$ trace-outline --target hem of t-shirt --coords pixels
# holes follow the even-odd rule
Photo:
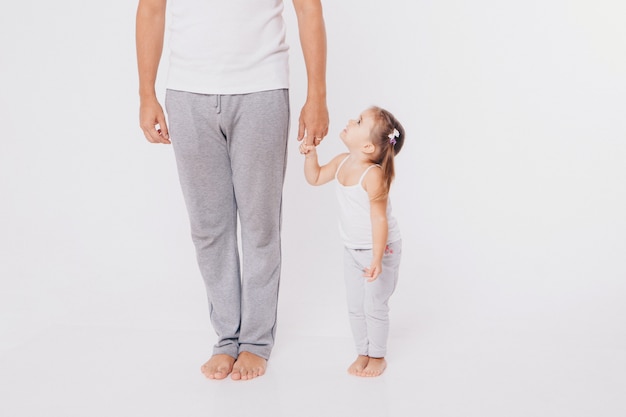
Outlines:
[[[258,92],[285,89],[289,89],[289,81],[283,77],[272,77],[264,76],[254,77],[244,82],[228,79],[224,79],[217,81],[202,77],[197,74],[188,71],[171,69],[166,84],[166,89],[202,94],[216,94],[229,95],[246,94]]]
[[[369,244],[356,244],[345,242],[344,241],[344,245],[347,249],[354,250],[371,250],[373,249],[373,245]],[[392,240],[387,242],[386,245],[391,245],[398,242],[402,240],[401,238],[395,238]]]

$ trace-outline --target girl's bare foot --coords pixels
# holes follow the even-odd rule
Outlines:
[[[202,372],[207,378],[220,380],[226,378],[232,370],[235,359],[229,355],[225,354],[216,354],[211,357],[206,363],[202,365],[201,370]]]
[[[363,376],[362,373],[366,367],[370,358],[367,356],[362,355],[358,355],[358,356],[354,362],[352,363],[348,369],[348,373],[352,375],[359,376]]]
[[[372,358],[370,357],[367,365],[360,375],[366,377],[375,377],[379,376],[383,373],[386,368],[386,362],[384,358]]]
[[[249,380],[264,375],[266,369],[267,363],[266,359],[246,351],[240,353],[236,361],[233,366],[231,377],[234,380]]]

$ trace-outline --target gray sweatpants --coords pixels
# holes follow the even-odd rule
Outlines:
[[[180,182],[189,217],[191,233],[196,250],[198,265],[206,287],[211,323],[218,337],[212,353],[229,355],[236,358],[240,352],[247,351],[268,359],[274,343],[281,262],[280,234],[282,194],[286,163],[289,122],[289,90],[282,89],[241,95],[210,95],[168,90],[165,103],[168,116],[170,135],[176,159]],[[240,218],[242,259],[239,259],[237,221]]]
[[[389,328],[389,300],[397,284],[402,248],[401,240],[389,244],[383,259],[382,272],[375,281],[369,282],[363,277],[364,269],[370,266],[372,255],[372,249],[351,249],[345,248],[344,257],[344,272],[349,318],[356,348],[357,354],[377,358],[384,357],[386,353]]]

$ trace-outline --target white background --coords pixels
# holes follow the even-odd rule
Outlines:
[[[387,1],[340,0],[324,2],[328,41],[328,98],[331,128],[319,151],[322,163],[344,149],[337,136],[347,121],[372,104],[387,108],[405,125],[407,142],[396,160],[398,174],[390,195],[403,235],[404,250],[399,287],[393,298],[388,372],[374,383],[390,388],[383,406],[358,411],[394,415],[406,406],[424,415],[623,416],[626,412],[626,147],[626,4],[617,0],[441,1]],[[213,337],[170,146],[147,144],[139,128],[134,34],[135,2],[36,1],[14,3],[0,14],[0,408],[3,415],[82,415],[96,401],[105,407],[88,415],[126,415],[121,410],[171,416],[189,403],[188,392],[214,398],[236,394],[201,380],[196,368],[206,359]],[[292,4],[285,2],[291,58],[292,135],[284,200],[283,267],[276,353],[266,381],[275,381],[282,370],[294,380],[309,379],[323,396],[333,396],[336,367],[343,373],[353,356],[343,297],[341,246],[337,235],[332,185],[316,188],[305,183],[296,139],[297,119],[305,94],[305,78]],[[133,376],[148,375],[153,382],[175,363],[179,386],[158,385],[159,406],[147,407],[153,397]],[[333,415],[308,393],[289,397],[311,407],[287,415]],[[217,408],[201,403],[179,415],[206,415]],[[166,49],[159,77],[158,93],[163,99],[167,64]],[[177,369],[182,356],[189,359],[190,368]],[[363,383],[351,378],[339,390]],[[69,401],[75,392],[85,403]],[[289,392],[290,382],[278,386]],[[411,393],[396,389],[410,385]]]

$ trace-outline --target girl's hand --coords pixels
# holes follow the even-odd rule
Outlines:
[[[317,148],[313,145],[308,145],[304,142],[302,142],[299,147],[299,150],[301,154],[305,155],[310,153],[311,152],[315,153],[315,148]]]
[[[368,278],[366,282],[371,282],[377,279],[380,274],[382,271],[382,263],[372,263],[369,268],[365,268],[363,277]]]

